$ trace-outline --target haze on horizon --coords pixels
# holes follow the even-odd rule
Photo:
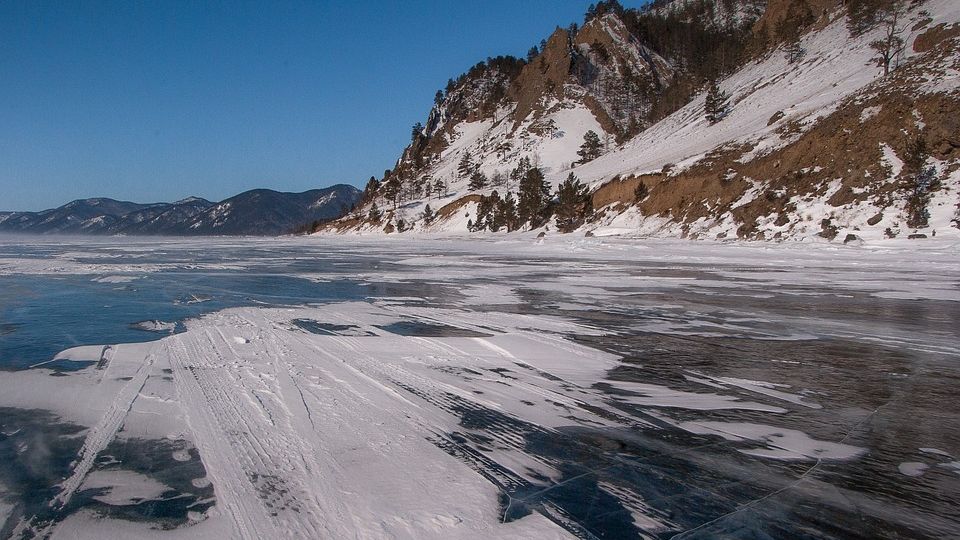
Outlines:
[[[394,3],[229,3],[11,2],[0,5],[0,128],[0,210],[34,211],[58,206],[74,199],[100,196],[139,202],[173,201],[192,195],[217,201],[253,187],[297,192],[337,183],[359,185],[391,166],[408,141],[411,124],[424,121],[436,90],[480,60],[502,54],[522,55],[559,25],[581,21],[590,0],[490,0],[452,3],[437,1]]]

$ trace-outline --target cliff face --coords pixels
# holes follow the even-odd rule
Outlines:
[[[465,232],[481,205],[481,195],[517,193],[520,181],[509,173],[525,162],[539,168],[553,187],[572,173],[590,187],[593,210],[578,229],[582,232],[720,238],[849,240],[907,235],[956,234],[960,157],[958,149],[960,29],[960,5],[949,0],[931,0],[908,9],[897,24],[905,46],[887,77],[877,65],[874,42],[885,35],[882,23],[853,38],[847,30],[845,9],[834,0],[772,0],[768,3],[735,1],[675,2],[648,12],[608,12],[592,18],[581,28],[557,29],[529,61],[490,60],[454,82],[431,112],[425,130],[413,141],[391,174],[403,188],[391,199],[381,191],[369,193],[368,205],[327,229],[333,231],[379,232],[404,229]],[[706,121],[705,78],[713,73],[726,99],[721,121]],[[582,163],[578,152],[588,130],[598,134],[600,156]],[[376,223],[367,218],[371,201],[387,211]],[[471,190],[470,177],[478,171],[488,182]],[[423,219],[425,206],[445,210],[435,219]],[[440,192],[421,189],[439,182],[445,186]]]

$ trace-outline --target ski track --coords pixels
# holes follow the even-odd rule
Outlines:
[[[197,444],[216,486],[224,486],[217,491],[238,527],[238,535],[247,538],[336,536],[320,519],[326,513],[306,485],[306,481],[322,486],[325,482],[313,473],[319,469],[290,422],[291,416],[282,404],[269,396],[280,393],[270,380],[256,375],[238,380],[230,367],[238,364],[222,357],[216,340],[232,347],[221,331],[199,333],[203,340],[178,336],[171,360],[180,381],[191,424],[195,419],[203,428],[193,430],[197,438]],[[275,349],[270,357],[277,363],[283,356]],[[265,399],[252,399],[257,391],[264,392]],[[210,345],[201,349],[203,342]]]
[[[114,438],[121,427],[134,402],[139,395],[145,384],[149,375],[149,371],[155,360],[154,356],[148,356],[147,360],[141,365],[128,383],[124,385],[101,418],[97,425],[91,428],[79,453],[79,459],[74,466],[72,473],[61,485],[61,491],[51,503],[52,506],[57,506],[61,508],[68,504],[72,496],[80,486],[93,466],[96,458],[108,445]],[[97,382],[102,381],[102,374]]]

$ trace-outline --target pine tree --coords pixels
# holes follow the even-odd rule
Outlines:
[[[459,178],[468,178],[474,173],[475,167],[473,163],[472,158],[469,152],[465,152],[462,157],[458,165],[458,174]]]
[[[602,147],[600,139],[597,133],[592,130],[588,130],[584,135],[584,142],[581,144],[580,149],[577,153],[580,157],[580,163],[586,163],[600,156]]]
[[[705,99],[705,114],[708,121],[711,125],[715,124],[722,120],[728,113],[728,97],[725,92],[720,90],[715,80],[711,80]]]
[[[436,193],[438,199],[446,195],[446,184],[441,178],[437,178],[434,182],[433,187],[434,193]]]
[[[383,185],[384,196],[387,200],[392,201],[394,209],[396,209],[398,201],[402,188],[402,183],[399,177],[393,174]]]
[[[364,202],[368,201],[374,197],[380,187],[380,182],[373,176],[371,176],[366,185],[361,196],[360,200]]]
[[[483,196],[478,204],[477,211],[477,218],[474,224],[474,230],[480,231],[489,228],[493,231],[494,212],[499,199],[499,195],[495,192],[489,196]]]
[[[849,33],[853,37],[857,37],[865,33],[876,25],[882,17],[882,11],[884,7],[891,0],[848,0],[845,2],[847,9],[847,16],[846,23]]]
[[[375,223],[379,223],[382,217],[382,214],[377,205],[375,201],[371,206],[368,215],[368,221]]]
[[[806,55],[806,50],[801,45],[799,40],[786,43],[784,50],[784,54],[786,59],[789,64],[794,64],[800,61]]]
[[[904,160],[905,170],[909,173],[908,196],[905,208],[907,215],[907,225],[914,228],[925,227],[929,224],[930,215],[928,207],[933,190],[937,188],[936,168],[932,166],[925,166],[929,156],[925,141],[922,136],[918,136],[909,146]]]
[[[506,227],[509,233],[519,228],[519,221],[517,213],[516,204],[513,194],[508,192],[499,202],[496,209],[497,223]]]
[[[518,185],[523,179],[532,166],[529,157],[525,156],[520,159],[518,165],[510,172],[510,180]]]
[[[434,101],[435,105],[439,107],[443,102],[445,98],[443,90],[438,90],[435,95]]]
[[[421,198],[423,194],[424,182],[422,177],[415,177],[410,180],[410,191],[411,195],[410,200],[416,200]]]
[[[429,199],[433,190],[434,186],[433,178],[431,174],[426,174],[420,179],[421,185],[421,190],[425,198]]]
[[[485,175],[481,172],[479,170],[475,170],[471,176],[469,184],[468,189],[472,191],[478,191],[482,190],[486,187],[487,183],[487,179]]]
[[[433,210],[430,207],[428,203],[424,209],[422,213],[422,218],[425,224],[427,225],[431,224],[435,217]]]
[[[643,181],[639,182],[634,191],[634,196],[635,202],[639,203],[648,196],[649,190],[645,183]]]
[[[591,197],[586,186],[582,184],[574,174],[570,173],[566,179],[558,187],[556,196],[557,204],[555,213],[558,228],[563,232],[570,232],[582,225],[592,205]]]
[[[530,223],[532,229],[538,227],[546,220],[550,199],[550,187],[539,168],[534,167],[529,169],[520,184],[519,198],[517,212],[520,223]]]
[[[411,129],[411,140],[415,142],[419,137],[423,135],[424,127],[420,122],[416,122]]]

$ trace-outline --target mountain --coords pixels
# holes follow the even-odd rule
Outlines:
[[[343,184],[299,193],[286,193],[263,189],[251,190],[217,203],[194,197],[171,203],[140,204],[103,198],[76,200],[58,208],[36,212],[0,212],[0,232],[54,234],[194,235],[273,235],[289,233],[304,223],[327,220],[338,216],[355,204],[359,196],[359,189]]]
[[[342,214],[356,202],[360,191],[349,185],[338,185],[329,188],[312,190],[301,193],[285,193],[264,189],[257,189],[245,192],[218,203],[183,222],[176,232],[183,234],[264,234],[268,235],[288,233],[301,224],[334,218]]]
[[[949,0],[676,0],[637,10],[624,9],[615,1],[598,3],[582,24],[559,28],[524,58],[491,57],[450,82],[437,96],[424,124],[418,124],[395,168],[380,179],[371,179],[355,212],[320,228],[327,232],[348,232],[533,230],[707,238],[854,240],[903,236],[960,235],[960,79],[960,3]],[[557,189],[571,174],[584,185],[583,192]],[[518,205],[503,202],[507,192]]]

